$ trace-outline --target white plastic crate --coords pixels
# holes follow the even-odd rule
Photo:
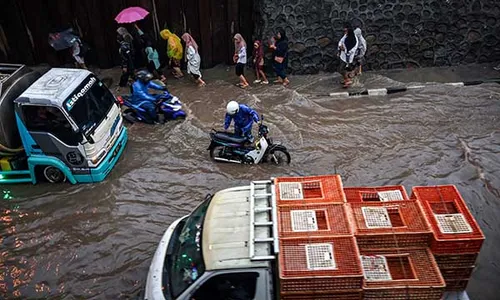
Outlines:
[[[377,255],[378,256],[360,256],[362,264],[363,271],[364,277],[367,281],[388,281],[393,280],[389,270],[387,262],[386,257]]]
[[[305,245],[307,265],[308,270],[318,270],[337,269],[334,254],[333,245],[328,243],[323,243],[321,244],[311,244]]]
[[[292,210],[290,214],[291,218],[292,231],[297,232],[318,231],[318,226],[317,222],[316,213],[314,210]]]
[[[441,232],[444,234],[471,233],[473,231],[471,227],[465,218],[463,214],[433,214],[436,220]]]
[[[302,185],[300,182],[281,182],[280,184],[279,182],[280,195],[280,199],[283,200],[304,200]]]
[[[397,201],[401,201],[404,200],[404,199],[400,190],[392,190],[388,191],[385,191],[377,192],[379,198],[381,202]]]
[[[387,211],[386,207],[362,207],[362,211],[367,228],[373,229],[380,228],[391,228],[392,224]]]

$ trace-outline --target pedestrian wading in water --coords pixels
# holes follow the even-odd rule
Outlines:
[[[352,26],[348,23],[344,23],[344,35],[339,42],[338,47],[338,55],[341,61],[339,68],[339,73],[343,76],[343,80],[344,88],[349,87],[352,83],[352,78],[355,74],[355,63],[354,59],[357,51],[358,45],[358,40],[354,32]]]
[[[239,77],[240,81],[238,85],[242,88],[248,87],[249,85],[244,75],[245,66],[247,62],[247,53],[246,42],[240,33],[234,35],[235,53],[233,59],[236,64],[235,73]]]
[[[355,35],[358,40],[358,47],[355,55],[355,59],[357,70],[356,74],[361,74],[362,72],[362,66],[365,62],[365,54],[367,50],[367,43],[362,34],[361,28],[357,28],[353,31]]]
[[[187,62],[187,70],[188,74],[191,74],[198,84],[200,86],[205,86],[206,84],[202,79],[202,75],[200,71],[201,62],[201,58],[198,52],[198,45],[189,33],[185,33],[182,35],[182,39],[186,44],[185,59]]]
[[[119,51],[121,62],[122,73],[119,84],[120,87],[124,87],[127,86],[128,81],[130,77],[134,78],[135,64],[135,58],[134,60],[135,54],[134,49],[132,43],[134,38],[130,34],[124,27],[117,28],[117,41],[119,44]]]
[[[145,34],[141,36],[144,46],[145,44],[145,52],[148,63],[147,64],[147,68],[149,72],[153,74],[155,79],[160,79],[161,82],[166,83],[166,78],[163,74],[161,69],[161,65],[159,60],[159,56],[158,52],[155,47],[151,38]]]
[[[274,50],[273,55],[273,66],[278,78],[274,83],[280,83],[286,86],[290,83],[287,77],[286,72],[288,57],[288,40],[285,32],[283,29],[279,29],[275,37],[271,42],[270,48]]]
[[[175,78],[180,78],[184,76],[183,72],[181,70],[181,60],[183,56],[183,49],[180,38],[176,34],[172,33],[167,29],[165,29],[160,32],[162,38],[167,41],[167,56],[169,60],[169,64],[173,70],[172,74],[173,74]]]
[[[262,43],[258,40],[257,39],[254,43],[253,56],[253,62],[256,75],[256,79],[254,83],[268,84],[269,83],[265,74],[264,69],[264,52]]]

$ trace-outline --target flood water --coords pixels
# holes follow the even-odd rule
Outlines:
[[[154,126],[135,124],[129,127],[129,142],[121,160],[104,182],[91,185],[28,185],[2,186],[3,199],[0,203],[0,298],[113,299],[130,299],[144,287],[149,264],[163,232],[172,221],[190,212],[208,194],[224,188],[246,184],[253,179],[267,179],[272,176],[340,173],[346,186],[404,184],[409,194],[413,185],[453,184],[457,186],[487,238],[467,290],[472,299],[498,299],[498,284],[500,280],[500,98],[500,85],[492,84],[460,88],[440,85],[421,90],[380,97],[336,99],[315,96],[311,91],[334,85],[331,75],[292,77],[292,86],[286,89],[279,86],[257,86],[243,91],[234,85],[236,77],[231,73],[207,76],[208,87],[198,88],[186,80],[171,83],[171,92],[183,100],[189,116],[186,121]],[[216,163],[210,161],[207,150],[210,128],[222,128],[225,104],[232,98],[249,105],[264,114],[271,136],[289,148],[293,162],[288,166],[257,165],[250,166]],[[378,76],[365,79],[381,85],[395,83],[392,79]]]

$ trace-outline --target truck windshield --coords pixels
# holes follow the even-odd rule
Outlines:
[[[202,232],[204,219],[211,197],[207,196],[206,200],[196,208],[183,225],[179,235],[175,236],[172,255],[167,258],[168,275],[171,295],[168,295],[167,300],[171,297],[175,299],[191,285],[204,273],[205,269],[202,253]]]
[[[66,101],[65,107],[83,134],[87,137],[89,137],[106,116],[115,102],[115,99],[106,86],[93,75],[89,75],[75,91],[75,94]]]

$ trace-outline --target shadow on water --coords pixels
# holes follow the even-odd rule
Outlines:
[[[0,226],[1,235],[0,296],[7,298],[18,297],[26,298],[49,297],[108,299],[127,298],[135,294],[143,287],[151,258],[163,232],[172,221],[190,212],[208,193],[272,176],[341,173],[345,186],[402,184],[409,190],[416,185],[456,184],[485,233],[486,239],[469,287],[472,299],[497,299],[496,289],[500,276],[499,228],[498,217],[500,210],[500,86],[489,84],[466,88],[434,86],[423,91],[411,92],[384,97],[334,99],[312,96],[314,91],[327,90],[338,78],[328,75],[294,77],[291,88],[276,86],[254,86],[246,90],[235,87],[236,79],[226,74],[207,74],[208,87],[198,88],[186,79],[171,84],[171,91],[183,101],[189,116],[187,120],[154,127],[141,124],[130,125],[130,140],[124,155],[105,182],[93,185],[47,185],[2,187],[7,197],[0,204],[2,215]],[[249,166],[214,163],[210,161],[207,150],[210,128],[221,128],[225,104],[230,98],[248,104],[264,114],[274,140],[280,141],[291,150],[292,163],[284,168],[267,165]],[[392,85],[396,81],[380,76],[366,79],[381,85]]]

